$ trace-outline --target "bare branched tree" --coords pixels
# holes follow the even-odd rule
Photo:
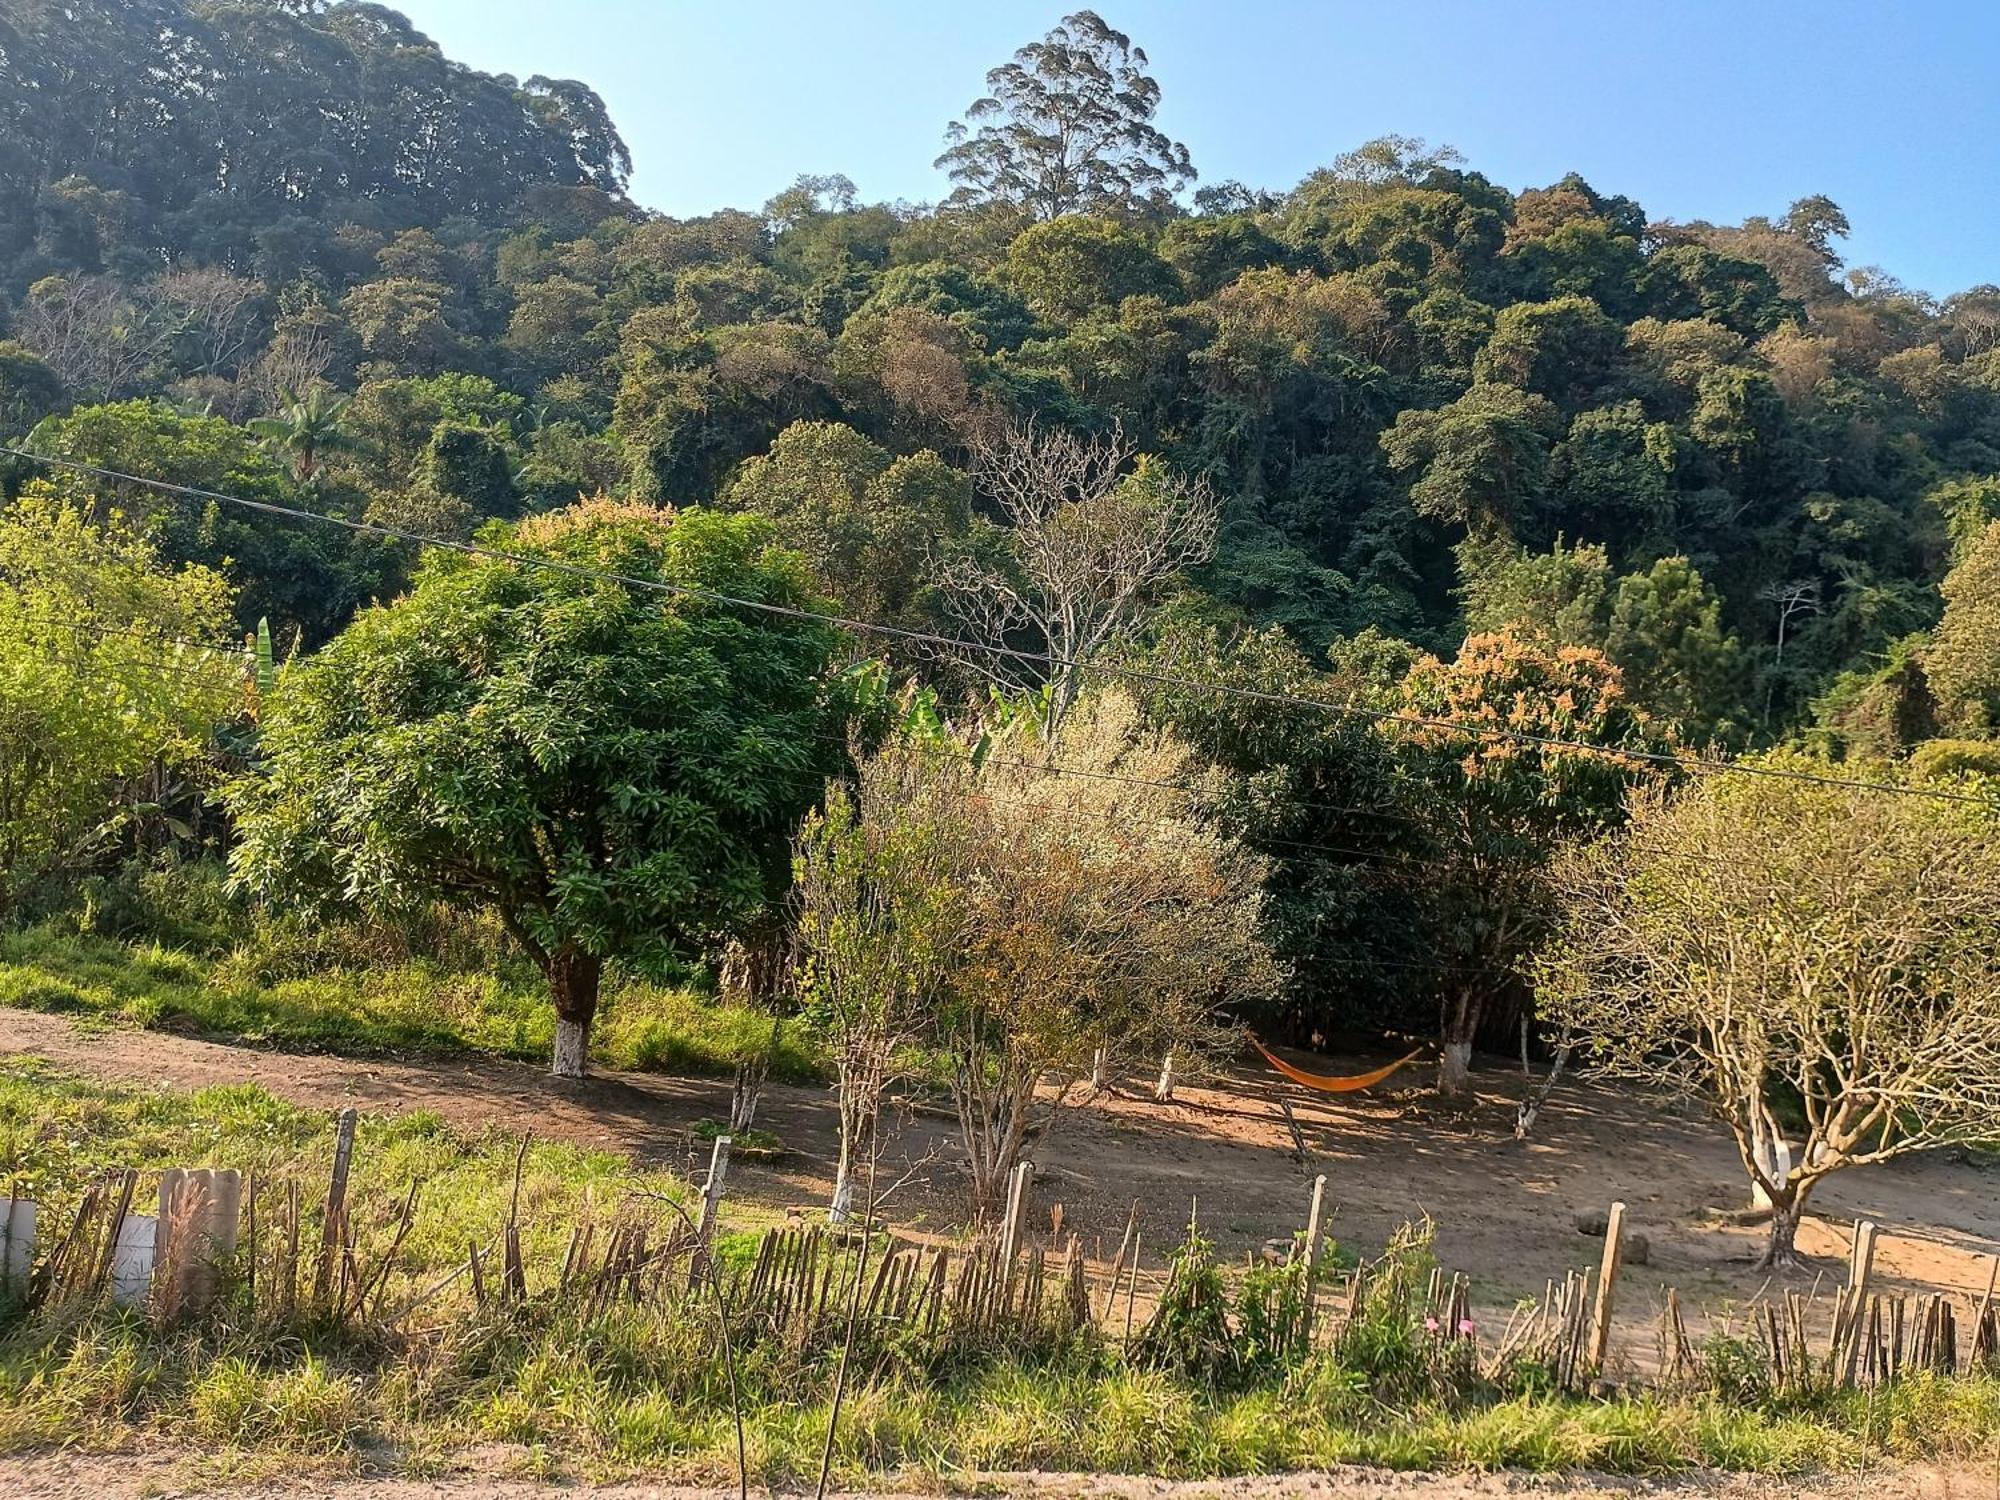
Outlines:
[[[1795,1266],[1797,1228],[1813,1188],[1831,1172],[1991,1135],[2000,1116],[2000,970],[1992,946],[2000,925],[2000,820],[1988,809],[1907,796],[1752,778],[1710,778],[1676,801],[1643,797],[1624,833],[1568,859],[1558,873],[1567,914],[1537,973],[1543,1016],[1574,1031],[1585,1056],[1613,1074],[1664,1088],[1702,1092],[1734,1136],[1747,1175],[1773,1213],[1764,1266]]]
[[[967,663],[1006,688],[1047,688],[1046,732],[1053,734],[1080,693],[1090,660],[1130,632],[1161,587],[1177,573],[1214,556],[1220,505],[1207,480],[1174,473],[1138,449],[1119,428],[1095,437],[1026,422],[990,420],[973,425],[968,435],[976,481],[1009,521],[1010,556],[1001,568],[968,557],[953,564],[943,576],[945,602],[968,646]],[[992,647],[1005,647],[1021,655],[995,655]]]
[[[188,266],[170,271],[151,284],[149,291],[169,310],[188,357],[183,366],[195,374],[219,376],[235,374],[252,348],[260,330],[261,288],[256,281],[213,266]]]
[[[37,352],[70,390],[112,399],[129,394],[150,384],[181,330],[170,308],[158,298],[134,295],[120,281],[108,276],[52,276],[34,283],[16,319],[20,339]]]
[[[831,1219],[848,1222],[858,1173],[875,1159],[882,1101],[935,1015],[951,967],[959,958],[963,903],[960,891],[971,766],[960,756],[933,753],[920,744],[894,740],[880,752],[861,760],[855,785],[830,785],[824,811],[810,816],[795,843],[793,901],[798,949],[797,978],[806,1020],[824,1038],[835,1065],[840,1121],[840,1149]]]
[[[333,336],[323,327],[304,324],[295,327],[281,328],[251,369],[249,380],[265,412],[274,411],[305,396],[324,383],[335,358]]]

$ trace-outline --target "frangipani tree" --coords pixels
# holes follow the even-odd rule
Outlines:
[[[753,518],[594,501],[481,534],[497,546],[556,566],[433,553],[407,597],[366,612],[326,649],[283,673],[263,721],[264,768],[229,794],[242,838],[233,860],[238,879],[259,893],[388,909],[433,898],[492,909],[547,976],[556,1012],[554,1072],[581,1077],[607,959],[648,967],[699,958],[782,889],[787,842],[841,748],[844,705],[829,672],[839,634],[818,622],[715,601],[718,594],[800,610],[816,607],[799,558],[770,548],[768,524]]]
[[[2000,1112],[2000,820],[2000,788],[1994,807],[1793,781],[1725,775],[1700,782],[1676,801],[1650,794],[1637,801],[1627,828],[1558,865],[1561,923],[1538,963],[1539,1002],[1546,1017],[1571,1029],[1601,1070],[1646,1084],[1704,1095],[1734,1136],[1746,1172],[1773,1207],[1765,1267],[1796,1265],[1798,1224],[1815,1186],[1833,1172],[1958,1142],[1992,1138]]]

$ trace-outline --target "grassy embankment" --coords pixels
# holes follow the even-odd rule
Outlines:
[[[545,986],[530,967],[504,961],[468,967],[398,955],[275,952],[253,944],[216,954],[149,941],[133,942],[43,928],[0,934],[0,1005],[290,1049],[365,1055],[479,1053],[538,1063],[549,1057],[554,1021]],[[745,1056],[769,1043],[771,1018],[686,989],[613,976],[594,1038],[595,1059],[604,1067],[683,1074],[726,1074]],[[810,1081],[821,1076],[819,1061],[794,1027],[781,1033],[771,1075],[785,1081]]]
[[[408,1319],[392,1313],[465,1259],[468,1241],[492,1243],[507,1207],[517,1142],[497,1135],[472,1139],[418,1115],[363,1123],[352,1198],[360,1262],[371,1265],[386,1246],[401,1195],[418,1182],[417,1212],[382,1303],[393,1315],[345,1322],[254,1312],[238,1278],[217,1310],[193,1327],[157,1328],[144,1314],[83,1305],[0,1317],[0,1451],[168,1442],[230,1471],[366,1461],[422,1476],[449,1466],[454,1452],[497,1442],[523,1472],[594,1475],[638,1471],[717,1481],[732,1477],[734,1439],[727,1388],[705,1302],[617,1304],[593,1314],[551,1292],[572,1225],[659,1207],[654,1194],[687,1198],[687,1186],[611,1155],[540,1143],[528,1149],[521,1183],[530,1300],[477,1309],[461,1283]],[[1357,1461],[1405,1467],[1577,1467],[1657,1474],[1695,1466],[1766,1472],[1859,1465],[1876,1456],[1991,1459],[2000,1446],[2000,1382],[1913,1380],[1879,1394],[1769,1391],[1742,1347],[1709,1350],[1702,1385],[1677,1394],[1594,1401],[1539,1393],[1532,1369],[1497,1383],[1439,1374],[1408,1314],[1388,1310],[1342,1353],[1246,1362],[1226,1376],[1144,1358],[1092,1333],[1032,1341],[902,1335],[869,1345],[844,1409],[836,1463],[847,1480],[894,1470],[922,1477],[1021,1467],[1222,1476]],[[247,1087],[182,1094],[92,1086],[20,1058],[0,1065],[0,1168],[62,1220],[82,1185],[108,1166],[204,1163],[257,1170],[269,1205],[294,1180],[309,1201],[325,1181],[330,1122]],[[736,1331],[753,1479],[777,1483],[815,1470],[839,1339],[837,1317],[798,1338]],[[741,1265],[754,1240],[739,1222],[721,1244],[725,1260]]]

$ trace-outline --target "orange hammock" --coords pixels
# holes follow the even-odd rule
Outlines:
[[[1298,1068],[1274,1054],[1252,1034],[1251,1043],[1274,1069],[1295,1083],[1320,1092],[1336,1094],[1365,1090],[1385,1080],[1422,1055],[1424,1049],[1420,1048],[1380,1069],[1360,1075],[1344,1076],[1316,1074]]]

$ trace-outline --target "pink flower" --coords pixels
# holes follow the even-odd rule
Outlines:
[[[1463,1337],[1471,1337],[1475,1330],[1474,1320],[1469,1317],[1461,1318],[1458,1327],[1458,1332]]]
[[[1439,1329],[1439,1323],[1436,1317],[1432,1316],[1427,1316],[1425,1320],[1425,1326],[1428,1332],[1436,1333]]]

